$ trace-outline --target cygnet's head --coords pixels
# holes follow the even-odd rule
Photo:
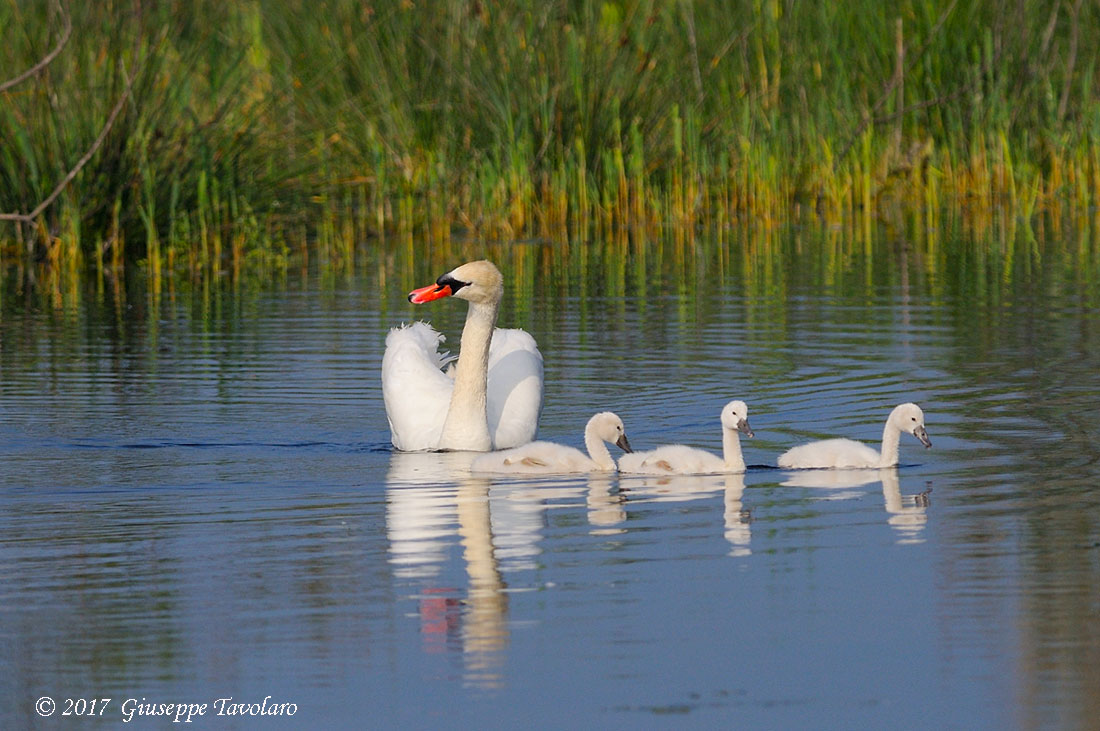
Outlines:
[[[613,443],[627,453],[633,452],[626,435],[624,424],[619,416],[611,412],[602,412],[595,414],[589,421],[585,431],[590,430],[603,441]]]
[[[913,403],[905,403],[895,407],[888,420],[901,431],[911,433],[927,448],[931,448],[931,443],[925,428],[924,415],[920,407]]]
[[[744,401],[735,400],[728,403],[723,409],[721,413],[721,421],[724,428],[741,432],[752,438],[754,434],[747,421],[748,411],[747,406]]]
[[[447,273],[440,276],[435,283],[415,290],[408,295],[409,302],[419,304],[450,296],[477,303],[490,303],[499,302],[503,293],[503,279],[501,273],[494,264],[484,259],[464,264]]]

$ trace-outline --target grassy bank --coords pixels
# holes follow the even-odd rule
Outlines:
[[[736,4],[693,2],[512,2],[505,5],[436,0],[367,4],[360,2],[65,2],[0,0],[0,214],[0,248],[5,264],[39,262],[66,272],[111,271],[142,265],[155,289],[170,272],[204,278],[214,274],[281,270],[291,254],[344,262],[362,248],[388,239],[446,241],[453,237],[566,241],[655,236],[671,228],[679,236],[805,219],[840,225],[858,240],[869,241],[874,220],[905,214],[934,230],[945,216],[964,215],[973,226],[1090,223],[1100,194],[1100,107],[1096,77],[1100,8],[1095,3],[975,2],[966,0],[824,3],[759,0]]]

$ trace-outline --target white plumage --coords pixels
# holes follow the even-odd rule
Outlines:
[[[899,457],[899,437],[902,432],[913,434],[927,448],[932,447],[925,428],[923,411],[916,404],[906,403],[895,407],[888,418],[884,427],[881,452],[862,443],[847,439],[830,439],[813,442],[793,448],[779,457],[777,466],[787,469],[809,469],[816,468],[839,469],[885,468],[897,465]]]
[[[663,446],[653,450],[625,455],[619,459],[619,469],[622,473],[655,475],[736,473],[744,472],[746,467],[742,454],[738,432],[742,432],[751,438],[753,434],[747,420],[747,405],[742,401],[735,400],[727,404],[720,413],[723,430],[723,457],[719,457],[707,451],[678,444]]]
[[[591,417],[586,426],[584,436],[588,455],[575,448],[544,441],[536,441],[519,447],[478,456],[471,464],[471,472],[510,474],[565,474],[615,470],[615,464],[605,443],[614,443],[626,452],[631,452],[622,420],[612,412],[601,412]]]
[[[457,360],[438,349],[445,337],[423,321],[395,328],[388,333],[382,365],[383,396],[394,447],[402,451],[445,450],[485,451],[522,445],[536,437],[542,397],[543,372],[542,357],[532,336],[520,329],[494,329],[503,287],[501,273],[488,260],[467,263],[439,277],[436,283],[410,292],[409,300],[418,304],[453,295],[470,303]]]

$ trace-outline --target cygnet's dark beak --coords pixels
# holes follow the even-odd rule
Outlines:
[[[927,448],[931,448],[932,444],[923,425],[920,425],[915,428],[913,432],[914,436]]]
[[[738,423],[737,427],[738,431],[743,433],[750,438],[754,437],[754,433],[749,425],[747,419],[741,419]]]
[[[615,443],[617,446],[627,453],[632,453],[633,451],[630,445],[625,432],[624,432]]]

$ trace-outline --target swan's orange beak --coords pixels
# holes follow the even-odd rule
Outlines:
[[[451,287],[447,285],[432,284],[421,288],[416,289],[409,293],[408,300],[412,303],[417,304],[421,304],[452,295]]]

